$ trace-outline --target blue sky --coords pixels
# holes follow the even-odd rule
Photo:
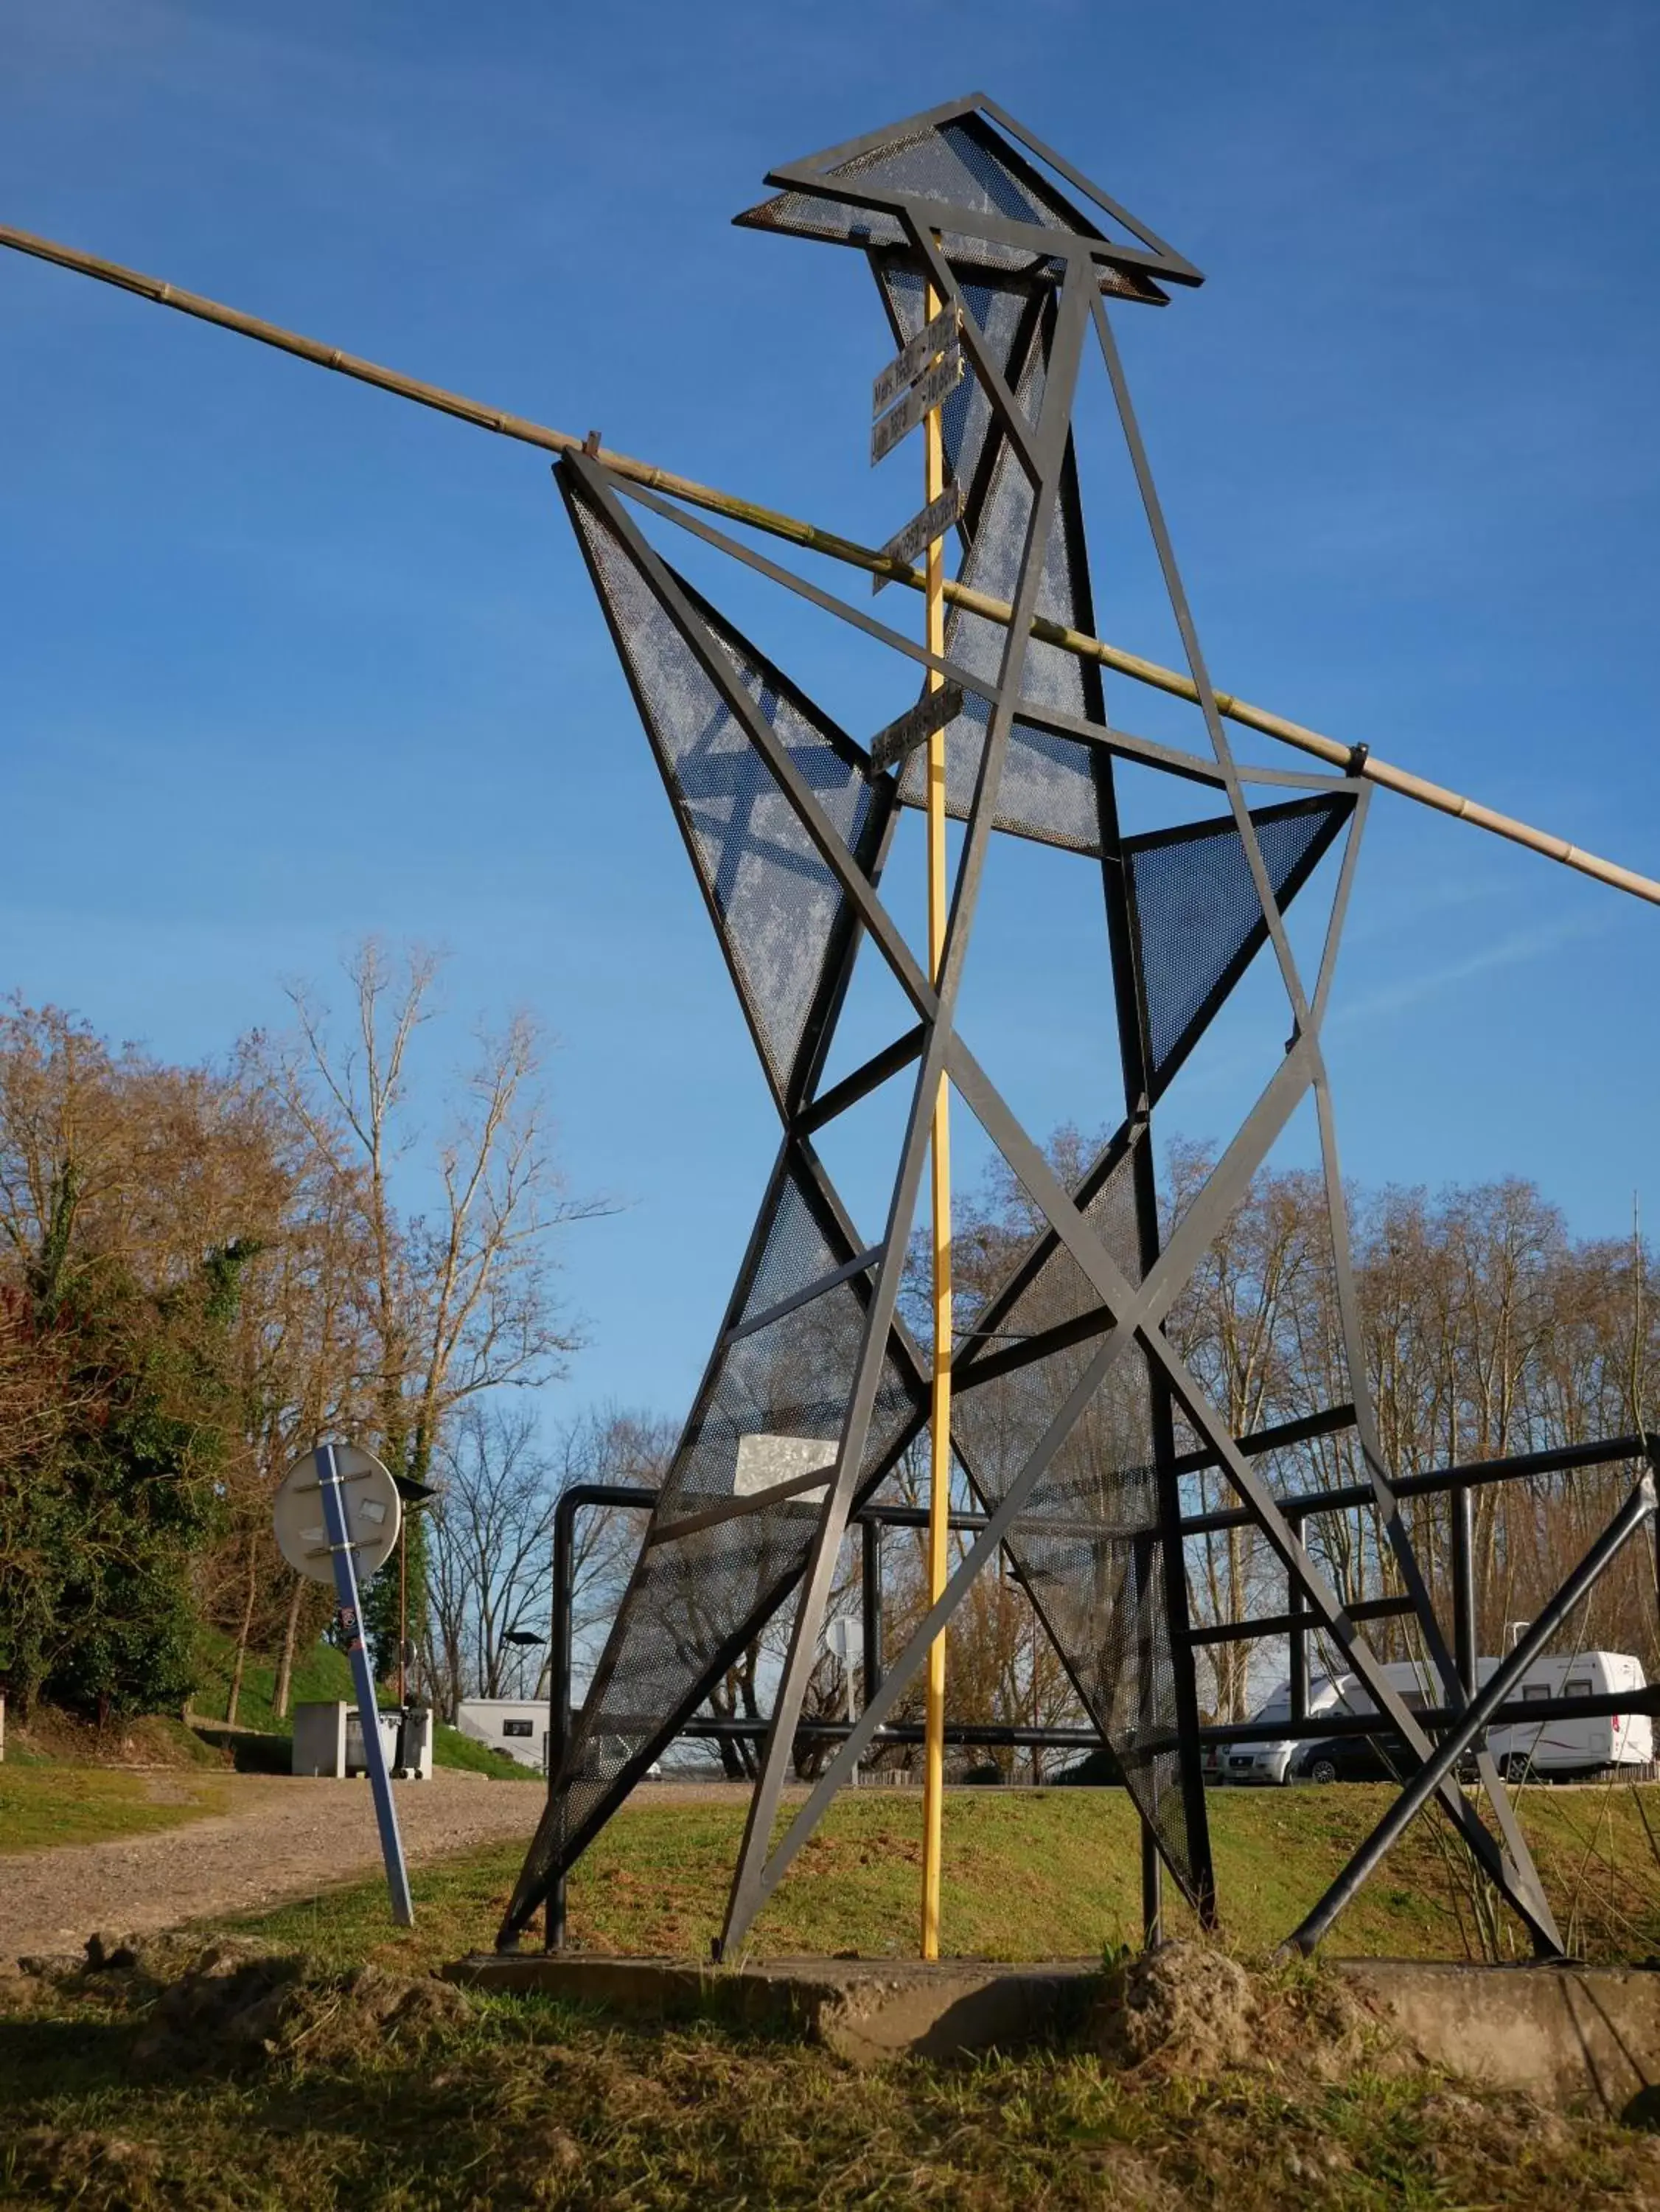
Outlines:
[[[921,4],[854,14],[760,6],[453,7],[9,0],[0,27],[0,215],[494,402],[878,541],[918,505],[912,460],[865,465],[866,397],[886,333],[858,258],[730,228],[770,166],[982,84],[1198,263],[1204,289],[1118,320],[1153,462],[1217,682],[1648,872],[1660,872],[1650,641],[1660,571],[1660,441],[1652,415],[1660,253],[1660,20],[1648,4],[1440,6]],[[282,977],[318,975],[365,930],[447,946],[447,1024],[432,1037],[434,1087],[477,1017],[528,1005],[558,1037],[550,1091],[570,1185],[622,1206],[568,1237],[565,1286],[590,1338],[551,1412],[609,1397],[681,1411],[696,1382],[772,1152],[774,1123],[665,805],[542,458],[56,271],[0,259],[0,741],[10,804],[0,905],[0,980],[174,1057],[207,1057],[283,1013]],[[1329,1036],[1348,1171],[1366,1184],[1533,1176],[1584,1233],[1622,1234],[1639,1186],[1652,1214],[1654,910],[1386,798],[1374,806]],[[991,873],[966,1016],[977,1048],[1035,1127],[1112,1114],[1098,908],[1087,879],[1010,853]],[[1079,415],[1103,629],[1160,658],[1176,650],[1108,443],[1098,368]],[[1225,1137],[1262,1072],[1241,1012],[1172,1100],[1172,1132]],[[784,616],[756,633],[874,728],[905,696]],[[853,1163],[855,1196],[874,1211],[880,1176]],[[1132,728],[1157,723],[1122,690],[1112,702]]]

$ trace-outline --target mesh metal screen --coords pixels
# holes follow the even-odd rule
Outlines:
[[[822,1496],[809,1492],[676,1537],[671,1524],[740,1496],[740,1448],[744,1439],[810,1440],[833,1462],[863,1329],[869,1279],[863,1275],[839,1283],[779,1317],[738,1333],[854,1257],[843,1226],[809,1175],[791,1164],[767,1195],[756,1259],[737,1321],[718,1350],[653,1510],[644,1549],[609,1637],[518,1887],[531,1907],[552,1878],[579,1852],[621,1794],[617,1784],[631,1763],[650,1757],[789,1599],[802,1577],[822,1511]],[[896,1337],[885,1363],[863,1462],[860,1492],[871,1487],[924,1416],[925,1390]]]
[[[1100,854],[1101,815],[1096,778],[1101,770],[1094,749],[1017,720],[1011,732],[994,819],[996,827],[1069,850]],[[998,424],[984,427],[967,417],[960,434],[965,455],[977,436],[990,451],[984,489],[964,532],[970,543],[960,574],[964,585],[1009,601],[1015,595],[1032,508],[1032,485]],[[1038,592],[1037,611],[1070,626],[1088,626],[1087,587],[1074,550],[1082,544],[1079,494],[1069,453]],[[1021,683],[1022,695],[1087,720],[1100,713],[1086,671],[1077,659],[1034,637],[1027,642]],[[984,701],[971,696],[947,733],[947,812],[966,820],[980,768],[990,711]],[[955,606],[947,620],[946,653],[966,670],[996,679],[1008,637],[1006,627]],[[1040,408],[1054,318],[1046,301],[1041,313],[1009,331],[1026,348],[1010,384],[1024,410],[1033,422]],[[900,786],[901,803],[921,809],[926,804],[926,757],[917,752],[907,762]]]
[[[1157,1833],[1167,1860],[1190,1896],[1195,1886],[1176,1742],[1178,1717],[1158,1513],[1149,1376],[1143,1352],[1136,1346],[1121,1355],[1032,1492],[1006,1540],[1045,1626],[1095,1722],[1115,1749],[1130,1791]],[[1012,1268],[1009,1284],[968,1326],[973,1354],[955,1370],[953,1438],[977,1491],[994,1506],[1021,1470],[1096,1352],[1110,1320],[1094,1286],[1063,1246],[1046,1234]],[[1124,1154],[1103,1180],[1086,1182],[1081,1207],[1117,1266],[1132,1284],[1142,1275],[1132,1159]],[[1076,1340],[1011,1367],[1021,1344],[1062,1330]],[[1090,1316],[1098,1326],[1086,1336],[1071,1328]],[[976,1366],[993,1363],[993,1373],[978,1376]]]
[[[1007,386],[1017,392],[1022,366],[1031,346],[1039,301],[1037,290],[1029,284],[1010,280],[1003,283],[968,283],[962,287],[964,308],[974,319]],[[969,374],[958,384],[941,409],[942,441],[948,480],[962,485],[970,536],[984,494],[983,463],[995,419],[984,385]],[[872,255],[870,266],[903,343],[917,336],[925,323],[926,283],[921,271],[908,264]]]
[[[1268,940],[1268,927],[1239,829],[1232,816],[1124,841],[1147,1054],[1154,1098],[1164,1090],[1245,969]],[[1283,909],[1302,886],[1352,811],[1352,799],[1338,794],[1251,811],[1276,903]]]
[[[712,909],[736,986],[778,1095],[789,1096],[812,1018],[840,964],[853,927],[847,898],[747,731],[722,696],[610,520],[567,483],[566,499],[666,785]],[[864,754],[696,592],[677,578],[701,629],[775,732],[840,836],[868,872],[879,841],[883,799],[867,780]]]

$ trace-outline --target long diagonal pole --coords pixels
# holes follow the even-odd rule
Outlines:
[[[585,440],[448,391],[138,271],[11,226],[0,224],[0,245],[130,293],[476,426],[558,455],[587,450],[618,476],[892,581],[925,592],[926,573],[806,521],[601,447],[596,436]],[[1660,883],[1444,787],[1213,686],[1210,696],[1221,715],[1399,794],[1507,839],[1619,890],[1660,906]],[[1190,676],[1033,613],[1027,619],[1031,636],[1191,703],[1203,703]],[[1015,612],[1008,603],[946,579],[942,586],[944,601],[999,623],[1009,624]]]

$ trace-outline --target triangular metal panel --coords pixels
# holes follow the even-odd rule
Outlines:
[[[1152,1098],[1163,1092],[1245,969],[1268,940],[1268,926],[1237,821],[1232,815],[1124,840],[1144,1040]],[[1353,813],[1353,795],[1338,792],[1251,811],[1251,817],[1278,907],[1284,912]]]
[[[772,171],[768,179],[785,191],[734,218],[739,225],[875,250],[909,250],[910,240],[898,210],[907,204],[929,221],[952,264],[1032,274],[1045,270],[1050,258],[1035,239],[1028,243],[985,233],[984,218],[1052,234],[1057,244],[1088,240],[1102,256],[1103,289],[1159,303],[1166,296],[1148,272],[1150,269],[1191,283],[1198,273],[1123,210],[1077,179],[1098,207],[1143,242],[1132,247],[1117,242],[1021,150],[1017,137],[1053,164],[1055,157],[1018,128],[1012,138],[990,121],[977,94]]]
[[[724,1510],[800,1470],[804,1446],[820,1445],[833,1463],[856,1369],[869,1292],[869,1272],[845,1278],[797,1305],[789,1301],[857,1258],[844,1220],[802,1158],[791,1154],[767,1192],[732,1313],[653,1508],[639,1560],[612,1626],[509,1911],[521,1926],[559,1874],[569,1867],[655,1753],[691,1716],[745,1647],[791,1598],[804,1569],[822,1513],[824,1492],[813,1487],[675,1533],[677,1526]],[[890,1341],[863,1461],[858,1494],[872,1489],[925,1417],[926,1388],[898,1330]],[[754,1325],[779,1305],[790,1310]]]
[[[798,1100],[841,977],[855,923],[848,899],[743,725],[722,696],[632,549],[569,471],[560,471],[560,487],[770,1082],[783,1109]],[[865,752],[680,576],[669,571],[703,629],[771,726],[857,864],[873,881],[891,799],[882,780],[870,781]]]

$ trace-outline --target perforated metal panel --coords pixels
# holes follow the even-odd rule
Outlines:
[[[780,1499],[677,1536],[673,1525],[736,1498],[740,1441],[754,1437],[836,1440],[841,1431],[864,1323],[869,1277],[847,1279],[744,1334],[744,1327],[821,1280],[855,1256],[840,1224],[809,1175],[791,1167],[768,1196],[755,1264],[735,1325],[718,1350],[651,1515],[643,1552],[609,1634],[518,1888],[533,1897],[574,1858],[616,1802],[618,1779],[700,1704],[712,1672],[731,1662],[794,1595],[824,1509],[819,1498]],[[897,1340],[886,1362],[862,1463],[860,1492],[871,1488],[925,1415],[925,1390]]]
[[[1149,1378],[1143,1352],[1133,1345],[1124,1352],[1034,1488],[1006,1542],[1045,1624],[1091,1713],[1118,1756],[1129,1790],[1159,1834],[1167,1861],[1190,1894],[1195,1856],[1187,1831],[1175,1749],[1178,1713],[1159,1520]],[[995,1506],[1027,1462],[1098,1351],[1110,1321],[1092,1284],[1065,1248],[1046,1233],[1011,1268],[1008,1283],[964,1328],[971,1355],[957,1367],[952,1428],[959,1453],[979,1494]],[[1131,1284],[1142,1278],[1133,1162],[1125,1154],[1080,1206],[1112,1259]],[[1092,1333],[1010,1369],[1024,1347],[1094,1316]],[[1003,1367],[987,1380],[976,1374],[987,1362]]]
[[[845,895],[739,718],[734,714],[609,519],[568,483],[566,495],[648,733],[720,933],[734,978],[778,1094],[788,1095],[811,1018],[847,945],[851,920]],[[866,779],[863,752],[681,578],[676,577],[700,628],[780,740],[851,853],[867,864],[876,848],[884,801]]]
[[[1095,780],[1101,769],[1093,748],[1017,720],[1011,732],[994,819],[997,828],[1064,848],[1097,855],[1100,850],[1100,804]],[[1000,425],[992,424],[986,436],[991,457],[985,489],[964,531],[970,545],[960,572],[965,585],[1007,601],[1015,596],[1032,512],[1032,486]],[[1069,460],[1050,533],[1037,602],[1039,612],[1071,626],[1087,621],[1072,548],[1082,543],[1075,477]],[[1076,658],[1033,638],[1027,645],[1021,684],[1023,696],[1088,720],[1094,706],[1084,671]],[[971,696],[947,733],[947,811],[966,820],[978,775],[991,713],[985,701]],[[946,654],[966,670],[996,679],[1008,640],[1006,627],[959,607],[952,607],[947,623]],[[1013,384],[1015,396],[1033,422],[1039,411],[1054,319],[1048,302],[1035,322],[1028,321],[1025,355]],[[900,781],[900,800],[913,808],[925,806],[925,759],[918,753],[909,760]]]
[[[1268,941],[1268,928],[1238,825],[1231,816],[1124,841],[1148,1058],[1155,1098],[1168,1084],[1245,969]],[[1265,866],[1281,910],[1287,907],[1353,811],[1353,799],[1341,793],[1251,811]]]

